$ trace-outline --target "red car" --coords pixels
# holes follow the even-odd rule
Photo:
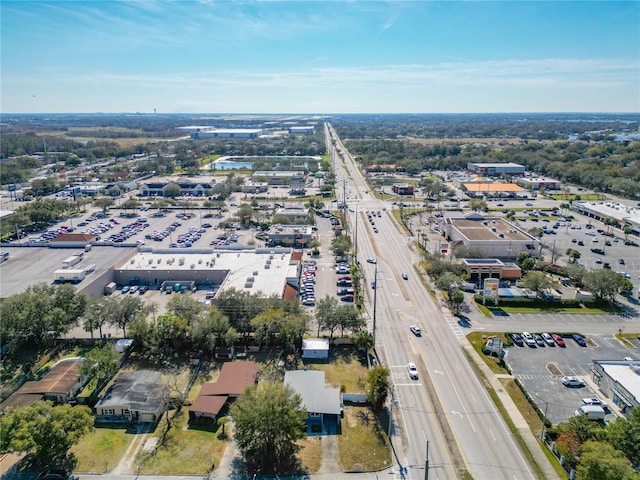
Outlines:
[[[566,345],[564,341],[560,335],[556,334],[551,334],[551,336],[558,346],[563,347],[567,346]]]

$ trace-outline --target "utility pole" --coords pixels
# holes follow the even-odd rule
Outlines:
[[[377,293],[378,289],[377,278],[377,258],[376,261],[374,272],[374,281],[375,289],[374,287],[373,309],[373,332],[374,348],[375,350],[376,332],[376,315]]]
[[[358,205],[356,202],[355,222],[355,249],[354,249],[356,264],[359,262],[357,262],[358,244]]]
[[[425,469],[425,480],[428,480],[429,474],[429,442],[427,439],[426,444],[426,450]]]

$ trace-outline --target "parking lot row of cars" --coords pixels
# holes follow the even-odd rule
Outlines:
[[[557,346],[562,347],[566,347],[566,343],[561,335],[554,333],[543,332],[539,334],[535,333],[534,334],[524,331],[522,334],[514,333],[509,334],[515,345],[522,347],[526,345],[532,348],[543,347],[548,346],[553,347]],[[587,347],[587,344],[584,338],[578,334],[572,334],[571,337],[580,347]]]
[[[305,261],[303,265],[303,271],[301,279],[300,297],[301,297],[303,305],[308,306],[314,306],[316,301],[315,298],[315,288],[316,262],[311,260],[312,261]]]

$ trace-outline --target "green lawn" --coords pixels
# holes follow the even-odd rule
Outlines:
[[[609,314],[614,312],[595,307],[580,307],[582,308],[568,307],[564,308],[555,306],[553,307],[549,306],[549,307],[540,306],[534,307],[509,307],[505,306],[503,307],[490,307],[489,310],[492,311],[508,313],[565,313],[588,314]]]
[[[386,421],[382,421],[373,414],[368,407],[345,406],[345,417],[342,422],[342,434],[338,438],[338,447],[339,463],[345,471],[376,471],[392,464],[390,445],[387,434],[388,425]]]
[[[74,453],[79,462],[75,471],[85,473],[104,473],[112,470],[118,463],[133,439],[135,431],[130,429],[128,432],[126,427],[119,425],[113,426],[96,428],[94,431],[84,437],[78,444],[71,448],[71,452]]]
[[[141,466],[141,474],[165,475],[169,474],[190,475],[202,475],[206,474],[219,463],[227,444],[226,438],[221,435],[222,427],[215,426],[210,429],[193,429],[188,426],[188,409],[186,406],[174,421],[173,427],[169,431],[165,438],[164,445],[159,444],[153,452],[146,452],[141,449],[136,457],[135,464]],[[166,416],[164,416],[152,436],[160,438],[166,425]],[[225,431],[229,432],[228,424]],[[173,410],[169,413],[173,415]]]
[[[368,372],[366,366],[363,362],[364,360],[359,353],[352,348],[337,348],[332,349],[330,363],[305,363],[305,368],[320,370],[325,371],[325,380],[327,384],[332,384],[344,387],[345,391],[353,393],[361,392],[365,392],[364,380]]]

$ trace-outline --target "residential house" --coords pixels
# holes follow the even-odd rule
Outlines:
[[[9,408],[16,408],[25,406],[29,406],[40,400],[50,400],[58,404],[68,403],[74,401],[76,396],[80,391],[87,379],[87,378],[80,373],[80,366],[84,360],[76,359],[67,359],[56,363],[43,378],[37,381],[27,381],[11,395],[0,404],[0,411],[3,412]]]
[[[157,371],[141,370],[120,373],[112,385],[107,390],[95,406],[97,421],[108,422],[153,423],[159,420],[166,409],[168,391],[166,385],[161,383],[161,373]]]
[[[240,396],[248,386],[254,385],[257,381],[258,368],[257,363],[248,361],[235,361],[223,364],[218,380],[214,382],[205,383],[202,387],[198,396],[189,409],[189,413],[190,421],[201,423],[214,423],[223,408]]]
[[[325,372],[317,370],[296,370],[285,372],[284,383],[302,398],[302,403],[308,412],[307,423],[307,434],[337,434],[340,430],[340,421],[343,409],[342,404],[342,397],[339,387],[326,387],[325,382]]]

